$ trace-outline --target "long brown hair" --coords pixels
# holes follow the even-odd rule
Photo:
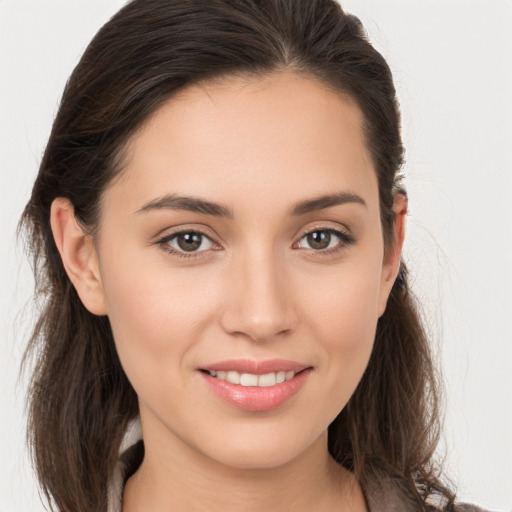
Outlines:
[[[93,234],[98,223],[102,192],[117,173],[122,172],[123,152],[132,136],[156,109],[181,89],[194,83],[221,78],[258,76],[287,69],[311,78],[355,99],[364,116],[366,140],[378,179],[383,236],[387,247],[392,242],[394,217],[392,207],[394,194],[406,192],[397,188],[403,157],[398,106],[390,69],[381,55],[371,46],[357,17],[345,14],[336,0],[132,0],[96,34],[67,83],[33,190],[20,223],[33,259],[37,295],[41,300],[42,308],[26,352],[35,360],[31,383],[28,434],[39,482],[51,508],[64,512],[105,510],[108,483],[116,462],[120,442],[129,421],[138,415],[137,397],[123,371],[116,352],[108,318],[87,312],[66,274],[55,245],[49,223],[51,201],[64,196],[73,203],[78,222]],[[406,269],[403,263],[383,316],[379,319],[374,347],[366,372],[350,401],[329,428],[329,449],[334,459],[354,472],[363,486],[380,485],[391,477],[404,496],[420,511],[433,493],[445,498],[446,510],[451,508],[454,497],[441,483],[432,458],[439,435],[437,385],[428,342],[407,283]]]

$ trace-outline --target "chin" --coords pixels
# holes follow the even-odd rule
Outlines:
[[[215,457],[217,462],[231,468],[251,470],[267,470],[277,468],[291,462],[299,455],[290,451],[283,451],[282,449],[266,450],[257,449],[233,450],[230,449],[229,452]]]
[[[307,439],[303,434],[294,436],[292,432],[280,432],[277,427],[272,433],[258,432],[253,435],[231,436],[227,439],[217,441],[212,445],[203,448],[203,453],[207,454],[212,460],[231,468],[256,470],[271,469],[285,465],[306,455],[319,441],[324,444],[322,437]],[[325,433],[325,444],[327,439]]]

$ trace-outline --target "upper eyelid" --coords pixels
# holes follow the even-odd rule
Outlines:
[[[304,238],[308,236],[308,235],[317,231],[324,231],[332,233],[340,239],[342,245],[352,245],[357,241],[355,237],[349,232],[345,230],[337,228],[331,228],[326,227],[322,228],[314,228],[310,230],[306,231],[298,238],[297,242],[294,242],[294,245],[300,242]],[[314,252],[324,252],[324,250],[319,251]],[[326,251],[330,249],[326,249]]]
[[[205,237],[215,246],[220,246],[220,244],[211,236],[207,234],[202,231],[198,230],[188,229],[190,230],[181,230],[163,235],[156,240],[156,244],[161,245],[166,244],[170,244],[171,240],[175,239],[178,236],[185,233],[195,233]],[[181,250],[175,247],[171,247],[173,251],[191,255],[194,254],[199,254],[204,252],[208,252],[211,248],[205,250],[197,251],[190,251],[188,254],[187,251]]]
[[[327,231],[336,233],[336,232],[345,234],[349,235],[348,230],[341,228],[337,228],[329,226],[316,226],[312,228],[309,228],[302,233],[301,237],[307,235],[316,231]]]
[[[154,238],[158,241],[168,238],[169,239],[181,234],[186,233],[197,233],[202,235],[210,239],[213,243],[219,243],[215,240],[222,238],[217,235],[212,234],[208,228],[202,227],[186,227],[184,228],[180,226],[173,228],[166,228],[160,231]]]
[[[350,229],[344,226],[339,226],[341,225],[334,226],[327,224],[316,224],[311,227],[304,230],[298,231],[303,234],[297,236],[296,240],[299,240],[305,236],[316,231],[326,231],[342,234],[345,238],[349,238],[355,241],[355,237]]]

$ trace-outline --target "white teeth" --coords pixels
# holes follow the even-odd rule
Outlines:
[[[268,373],[270,374],[260,375],[258,378],[258,385],[263,387],[267,387],[275,385],[277,380],[276,373]]]
[[[228,371],[225,379],[226,381],[235,384],[240,384],[240,375],[238,372],[234,371]]]
[[[208,370],[208,373],[212,376],[225,381],[235,384],[246,386],[270,387],[284,382],[291,379],[295,376],[295,372],[291,371],[281,371],[260,375],[245,373],[240,374],[239,372],[233,371],[214,371]]]
[[[243,386],[257,386],[258,384],[258,376],[256,375],[244,373],[240,377],[240,384]]]
[[[276,383],[281,383],[285,381],[286,379],[286,372],[284,371],[278,371],[276,375]]]

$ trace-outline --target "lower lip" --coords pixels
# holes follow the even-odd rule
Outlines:
[[[266,411],[278,408],[299,392],[311,372],[311,369],[306,369],[295,375],[292,379],[273,386],[264,387],[236,385],[212,376],[204,372],[200,372],[202,376],[214,394],[230,405],[239,409],[257,412],[262,411]]]

